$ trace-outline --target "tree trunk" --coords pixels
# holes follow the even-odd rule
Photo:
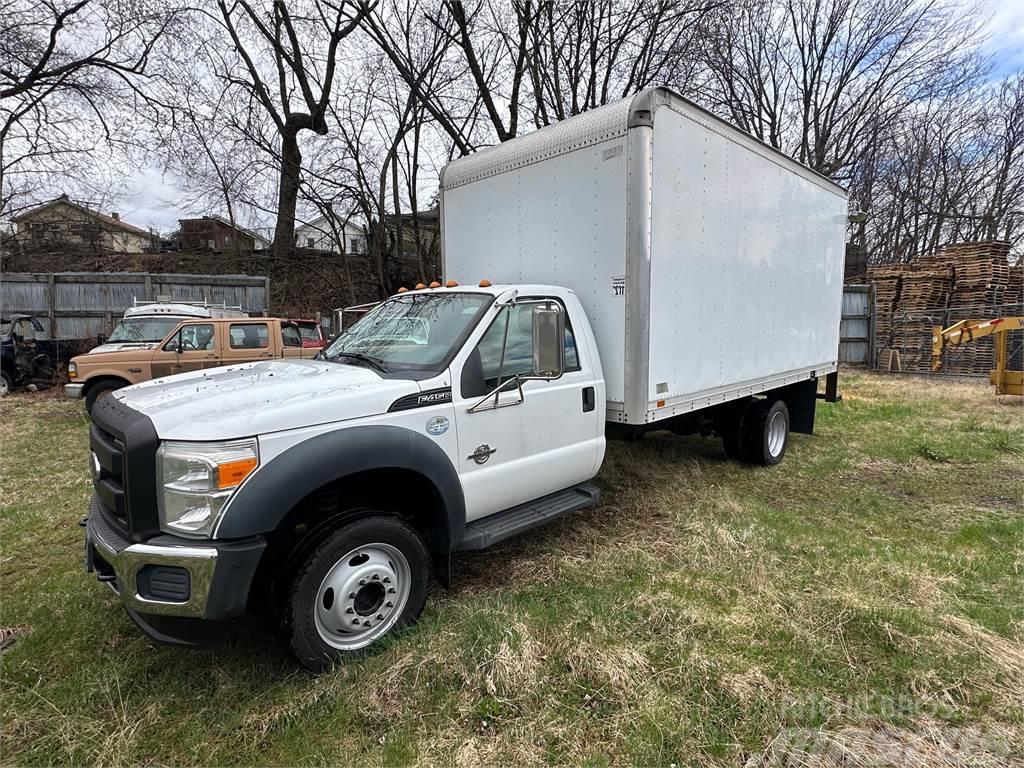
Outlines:
[[[297,138],[297,131],[292,130],[282,133],[281,154],[281,169],[278,199],[278,209],[272,250],[275,256],[286,256],[292,253],[294,249],[295,214],[300,181],[300,172],[302,157]]]

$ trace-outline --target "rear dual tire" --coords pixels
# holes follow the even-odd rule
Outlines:
[[[789,411],[784,401],[769,399],[751,399],[735,418],[722,432],[723,446],[727,456],[744,462],[762,466],[773,466],[779,464],[784,457],[789,442]]]

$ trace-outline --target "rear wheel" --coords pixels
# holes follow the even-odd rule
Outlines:
[[[309,556],[301,566],[292,584],[287,610],[291,647],[299,663],[308,670],[320,673],[345,656],[361,652],[385,636],[415,622],[424,607],[430,576],[430,560],[424,543],[416,531],[398,518],[381,514],[359,519],[340,528],[328,536]]]
[[[0,372],[0,397],[8,395],[13,390],[13,378],[5,371]]]
[[[743,458],[748,462],[764,466],[773,466],[781,462],[787,449],[789,436],[789,415],[787,405],[781,400],[753,400],[743,418],[741,437]]]

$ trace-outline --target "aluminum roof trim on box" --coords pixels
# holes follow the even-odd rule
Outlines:
[[[473,154],[454,160],[443,167],[440,176],[441,189],[452,189],[485,178],[513,170],[573,151],[595,145],[617,136],[625,136],[627,131],[627,116],[633,99],[626,98],[588,111],[494,146],[485,148]]]
[[[533,132],[454,160],[444,166],[440,174],[440,189],[451,189],[603,142],[625,134],[633,127],[653,127],[655,114],[659,108],[667,106],[731,140],[743,143],[752,151],[844,196],[848,194],[846,189],[827,177],[798,162],[779,150],[717,116],[667,87],[661,86],[647,89],[627,98],[576,115]]]

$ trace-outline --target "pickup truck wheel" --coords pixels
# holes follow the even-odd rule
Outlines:
[[[0,398],[7,395],[13,390],[13,381],[11,376],[5,371],[0,373]]]
[[[764,466],[774,466],[782,461],[788,444],[789,434],[789,417],[787,405],[781,400],[758,400],[753,402],[744,417],[743,424],[745,434],[744,457],[749,462]]]
[[[354,521],[331,534],[312,553],[300,568],[292,586],[288,608],[292,650],[301,665],[312,672],[321,673],[342,657],[361,651],[386,635],[415,622],[424,607],[430,575],[430,559],[422,540],[412,528],[394,516],[375,515]]]
[[[114,391],[124,386],[115,381],[101,381],[89,388],[85,397],[85,406],[88,413],[91,414],[96,403],[101,399],[108,396]]]

